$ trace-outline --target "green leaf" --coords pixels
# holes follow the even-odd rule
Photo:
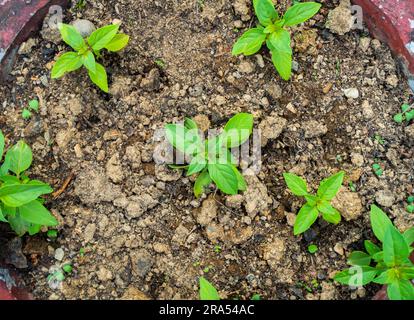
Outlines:
[[[245,180],[243,176],[235,166],[233,164],[233,170],[236,176],[238,184],[238,190],[243,191],[245,191],[247,189],[247,185]]]
[[[29,101],[29,109],[34,110],[37,112],[39,109],[39,104],[38,100],[34,99],[33,99]]]
[[[342,185],[343,180],[344,176],[344,173],[345,172],[341,171],[336,174],[326,179],[322,180],[318,189],[317,194],[320,199],[329,201],[333,199],[335,197],[339,190]]]
[[[205,168],[207,164],[206,160],[203,155],[200,155],[193,157],[193,159],[192,159],[187,172],[187,176],[190,176],[196,173],[201,171]]]
[[[40,232],[41,227],[42,227],[41,225],[31,224],[30,224],[28,228],[28,232],[30,236],[34,235]]]
[[[307,189],[307,184],[305,180],[298,176],[294,174],[290,173],[283,173],[283,176],[285,180],[286,184],[291,192],[295,195],[298,196],[304,196],[308,194]]]
[[[383,242],[384,260],[385,264],[389,267],[399,266],[405,261],[406,261],[409,256],[409,247],[401,233],[393,226],[389,226],[385,233]]]
[[[129,36],[125,34],[116,34],[109,43],[106,44],[104,48],[112,52],[116,52],[121,50],[128,44],[129,40]]]
[[[27,110],[29,109],[24,108],[22,111],[22,118],[26,120],[30,118],[32,115],[31,111]]]
[[[0,131],[0,162],[3,156],[5,144],[5,139],[3,134],[1,130]]]
[[[381,252],[378,252],[373,255],[372,254],[372,258],[377,262],[380,262],[384,260],[384,255],[383,251],[379,251]]]
[[[414,244],[414,227],[411,228],[407,230],[403,233],[403,236],[407,244],[410,246],[413,244]]]
[[[0,177],[8,174],[10,165],[10,156],[8,159],[7,156],[4,160],[4,161],[0,168]]]
[[[0,206],[0,221],[3,222],[8,222],[5,217],[1,208]]]
[[[279,16],[276,10],[272,1],[273,0],[253,0],[253,4],[256,15],[259,20],[260,24],[261,24],[266,27],[277,19],[279,18]]]
[[[54,64],[51,73],[51,78],[54,79],[62,77],[65,73],[77,70],[78,69],[82,66],[82,57],[75,52],[68,52],[63,54],[62,54]]]
[[[23,219],[18,212],[14,215],[9,215],[8,220],[10,227],[15,231],[18,236],[22,236],[23,235],[30,229],[31,225],[31,224]]]
[[[200,287],[200,300],[220,300],[220,297],[215,287],[208,281],[203,277],[200,277],[199,281]]]
[[[49,226],[55,226],[59,223],[57,221],[43,205],[39,201],[35,200],[19,207],[18,210],[22,218],[28,222],[40,225]]]
[[[370,256],[374,256],[377,253],[381,251],[381,248],[375,244],[371,241],[369,240],[365,240],[364,242],[364,246],[366,250],[369,254]]]
[[[393,269],[389,269],[383,272],[374,279],[373,282],[379,284],[388,284],[393,282],[397,280],[395,270]]]
[[[9,170],[18,175],[29,168],[32,162],[32,152],[30,148],[24,141],[20,140],[17,144],[10,148],[6,154],[6,158],[9,158],[10,163]]]
[[[228,148],[232,148],[237,147],[244,143],[249,137],[252,132],[253,126],[253,115],[248,113],[238,113],[229,120],[226,124],[224,128],[225,134],[225,143]]]
[[[328,222],[334,224],[338,224],[341,220],[341,216],[338,210],[333,207],[330,203],[326,201],[322,201],[317,205],[318,209],[322,214],[322,218]]]
[[[0,180],[8,184],[21,184],[21,183],[20,179],[13,175],[2,175],[4,176],[0,176]]]
[[[303,205],[298,214],[295,221],[294,228],[294,235],[298,235],[304,232],[310,228],[313,223],[317,220],[318,216],[318,212],[317,208],[306,203],[307,204]]]
[[[403,280],[399,280],[392,283],[387,286],[387,294],[389,299],[392,300],[414,300],[414,287],[410,280],[401,279]]]
[[[195,121],[189,118],[185,118],[184,123],[184,127],[185,127],[190,130],[198,130],[198,127]]]
[[[368,266],[354,266],[338,273],[334,276],[334,280],[338,282],[346,285],[358,287],[363,286],[373,281],[377,274],[378,270],[372,267]]]
[[[305,2],[299,3],[294,5],[287,10],[283,18],[284,18],[285,22],[284,26],[291,26],[299,24],[304,22],[312,17],[320,10],[321,4],[313,2]]]
[[[393,118],[395,122],[400,123],[402,123],[404,120],[404,115],[401,113],[397,113],[399,114],[395,114]]]
[[[181,125],[171,124],[167,124],[165,127],[166,137],[170,144],[175,148],[184,153],[189,155],[198,154],[202,152],[202,146],[201,139],[198,133],[198,130],[192,129],[191,130]]]
[[[97,51],[102,49],[110,43],[117,33],[119,28],[119,24],[111,24],[113,25],[108,25],[98,29],[91,34],[88,39],[88,42],[90,46],[91,46],[93,50]]]
[[[258,52],[261,48],[266,39],[267,34],[263,33],[263,28],[252,28],[244,33],[237,41],[234,45],[232,51],[232,55],[236,55],[243,54],[246,56],[252,55]]]
[[[351,265],[358,266],[369,266],[371,261],[371,256],[364,252],[360,251],[354,251],[349,255],[347,263]]]
[[[88,71],[89,76],[93,83],[94,83],[103,91],[107,93],[108,93],[107,73],[106,72],[105,68],[100,64],[96,62],[95,64],[96,68],[96,72],[93,72],[89,70]]]
[[[204,169],[201,173],[197,178],[194,185],[194,193],[197,199],[204,191],[204,188],[208,186],[212,181],[212,180],[210,177],[207,169]]]
[[[374,234],[377,238],[379,240],[383,243],[385,233],[389,226],[393,226],[393,225],[391,221],[388,217],[380,208],[375,205],[372,205],[371,208],[370,213],[370,217],[372,229]]]
[[[46,184],[36,180],[32,180],[26,184],[16,183],[4,183],[0,188],[0,199],[6,206],[13,207],[18,207],[30,202],[36,199],[41,195],[50,193],[53,191],[51,187]]]
[[[401,107],[402,112],[404,112],[404,113],[408,111],[410,109],[410,105],[408,104],[403,104]]]
[[[400,274],[402,279],[406,279],[411,280],[409,279],[414,279],[414,265],[411,267],[405,267],[399,268]]]
[[[73,48],[74,50],[79,51],[85,48],[86,44],[84,40],[81,35],[74,26],[63,23],[59,25],[59,28],[63,41]]]
[[[208,171],[211,178],[220,190],[225,193],[232,195],[237,194],[238,190],[238,180],[236,175],[231,164],[209,163],[208,166]]]
[[[95,73],[96,71],[96,63],[95,58],[92,52],[91,51],[87,51],[82,57],[83,64],[90,72]]]
[[[314,244],[312,244],[308,246],[308,252],[312,254],[317,252],[318,251],[318,247]]]
[[[406,118],[407,122],[413,120],[414,118],[414,110],[409,111],[411,112],[407,112],[405,116],[406,116]]]
[[[283,29],[279,29],[279,30],[271,34],[270,35],[268,41],[267,39],[268,46],[271,51],[272,55],[272,61],[274,65],[281,77],[285,80],[289,80],[291,76],[292,62],[292,56],[291,41],[289,32]]]

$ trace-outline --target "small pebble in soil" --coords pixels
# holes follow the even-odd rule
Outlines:
[[[79,19],[75,20],[71,23],[76,29],[84,38],[89,36],[90,34],[96,30],[96,28],[92,22],[88,20],[84,19]]]
[[[62,261],[64,257],[64,252],[62,248],[58,248],[55,250],[54,257],[55,259],[59,261]]]
[[[356,88],[347,88],[349,89],[344,89],[343,91],[345,96],[350,99],[357,99],[359,96],[359,90]]]

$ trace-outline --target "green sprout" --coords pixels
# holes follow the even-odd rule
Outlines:
[[[258,26],[247,31],[240,37],[234,45],[232,51],[233,55],[243,54],[247,56],[257,53],[265,42],[272,55],[272,61],[277,71],[284,80],[290,80],[292,69],[292,58],[291,37],[289,32],[286,28],[303,23],[315,15],[319,11],[321,4],[313,2],[296,3],[288,9],[282,17],[280,17],[273,4],[272,0],[253,0],[253,4],[256,15],[260,23]]]
[[[375,134],[374,139],[374,140],[378,142],[378,144],[383,145],[385,144],[385,140],[384,139],[381,135],[377,134]]]
[[[383,175],[383,170],[381,166],[377,163],[375,163],[372,166],[372,170],[373,168],[374,172],[378,177]]]
[[[165,61],[159,58],[160,59],[157,59],[155,60],[155,64],[162,69],[164,69],[166,65]]]
[[[24,108],[22,111],[22,118],[26,120],[31,118],[32,114],[31,110],[32,111],[38,112],[39,108],[39,104],[38,100],[34,99],[29,101],[28,108]]]
[[[7,223],[20,237],[27,232],[31,235],[38,233],[42,226],[55,226],[59,223],[43,204],[43,200],[39,196],[51,193],[54,190],[47,184],[37,180],[31,180],[25,174],[26,170],[31,166],[33,157],[31,149],[24,141],[20,140],[18,143],[8,149],[5,155],[4,160],[0,167],[0,221]],[[3,134],[0,129],[0,163],[3,157],[5,146],[5,139]]]
[[[408,207],[407,205],[407,209],[406,207],[407,212],[412,213],[414,212],[414,196],[409,196],[407,199]]]
[[[318,250],[318,246],[314,244],[312,244],[308,246],[308,252],[312,254],[316,253]]]
[[[204,192],[204,188],[214,182],[223,193],[233,195],[238,193],[238,191],[245,191],[247,187],[244,177],[239,171],[236,166],[237,163],[229,149],[237,147],[247,141],[252,132],[253,124],[253,116],[248,113],[239,113],[230,119],[225,126],[223,132],[219,135],[204,141],[200,135],[197,125],[193,120],[186,118],[183,125],[175,124],[167,124],[165,127],[167,139],[171,145],[181,152],[192,158],[189,164],[185,165],[169,165],[174,169],[187,169],[187,177],[197,173],[198,175],[194,185],[194,193],[197,198]]]
[[[73,269],[72,265],[70,263],[66,263],[68,264],[63,265],[62,270],[65,272],[69,274],[72,273]]]
[[[96,30],[85,40],[73,25],[60,24],[59,29],[63,40],[76,51],[67,52],[59,56],[52,69],[51,76],[54,79],[62,77],[65,73],[74,71],[84,66],[87,70],[91,81],[97,85],[104,92],[108,92],[107,74],[104,67],[95,60],[95,55],[98,59],[101,55],[101,50],[105,49],[111,52],[116,52],[122,49],[128,44],[129,36],[125,34],[118,34],[119,24],[113,24],[105,26]]]
[[[372,204],[370,214],[370,219],[373,232],[376,237],[383,245],[378,245],[369,240],[365,240],[364,245],[367,252],[359,251],[355,251],[350,254],[348,258],[348,264],[353,267],[338,273],[334,276],[334,280],[346,285],[353,286],[363,286],[373,282],[379,284],[387,284],[387,295],[390,300],[414,300],[414,286],[410,280],[414,279],[414,265],[409,258],[414,248],[410,246],[414,243],[414,226],[401,234],[389,218],[379,207]]]
[[[404,104],[401,106],[401,110],[402,112],[395,115],[394,116],[393,118],[395,122],[400,123],[401,123],[405,120],[407,123],[414,119],[414,105]]]
[[[344,176],[344,172],[340,170],[340,172],[326,179],[321,182],[316,195],[309,194],[307,189],[307,184],[305,180],[291,173],[284,173],[283,175],[286,183],[290,191],[295,195],[304,197],[307,201],[300,210],[296,218],[294,226],[294,235],[298,235],[308,230],[317,219],[320,213],[322,214],[322,218],[326,221],[333,224],[338,224],[341,220],[341,216],[338,210],[337,210],[329,203],[336,195],[338,193],[343,181]]]

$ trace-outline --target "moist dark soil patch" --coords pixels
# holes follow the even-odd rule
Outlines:
[[[369,206],[376,201],[391,215],[399,228],[406,229],[413,225],[414,216],[405,211],[405,200],[413,191],[414,125],[397,124],[391,119],[403,103],[412,101],[412,95],[388,48],[379,42],[368,37],[366,30],[354,30],[343,36],[332,34],[324,27],[328,11],[338,5],[338,1],[322,1],[324,6],[320,13],[304,25],[292,30],[294,34],[305,34],[311,29],[317,33],[316,41],[305,44],[296,39],[294,56],[297,66],[291,81],[283,82],[273,68],[266,48],[253,57],[232,57],[230,53],[233,44],[242,31],[255,23],[253,15],[243,21],[230,0],[180,1],[102,1],[88,1],[84,9],[67,11],[63,20],[69,22],[77,18],[88,19],[99,27],[118,19],[122,21],[121,29],[131,36],[130,45],[119,54],[104,54],[103,61],[109,76],[110,94],[101,93],[89,80],[84,71],[72,73],[57,81],[50,79],[50,69],[55,55],[69,49],[62,43],[55,44],[39,35],[28,52],[20,54],[13,73],[14,81],[0,88],[1,128],[13,143],[22,137],[33,147],[34,159],[31,174],[59,189],[71,172],[75,175],[65,192],[55,199],[49,198],[47,205],[61,222],[58,239],[48,240],[45,235],[35,236],[38,246],[30,245],[34,238],[24,237],[23,251],[28,258],[29,268],[23,271],[24,279],[37,299],[117,299],[138,291],[153,299],[198,299],[198,277],[204,275],[217,287],[223,298],[248,299],[258,293],[265,299],[370,299],[379,287],[371,284],[364,289],[352,290],[332,281],[335,272],[346,267],[346,256],[355,249],[362,249],[364,239],[373,238],[369,224]],[[258,189],[258,203],[268,197],[270,202],[258,205],[254,214],[246,213],[246,194],[240,206],[230,207],[231,198],[209,189],[207,196],[215,202],[217,215],[208,226],[199,225],[196,218],[206,197],[196,200],[192,192],[194,179],[155,163],[152,156],[159,143],[153,139],[154,133],[168,123],[195,116],[207,116],[211,128],[219,128],[234,114],[242,111],[254,113],[256,127],[269,117],[282,117],[288,120],[279,137],[270,140],[262,150],[262,168],[251,188]],[[354,200],[362,205],[353,219],[332,227],[319,220],[306,235],[295,237],[288,218],[298,212],[303,201],[287,192],[282,172],[291,171],[304,176],[314,191],[321,180],[339,170],[347,171],[346,192],[350,180],[356,188]],[[72,263],[74,272],[59,284],[52,284],[47,277],[65,263]],[[40,100],[40,112],[28,122],[21,118],[22,108],[35,96]],[[343,89],[356,88],[360,92],[357,99],[346,99]],[[377,177],[370,166],[377,161],[385,168],[383,176]],[[382,191],[392,193],[392,201],[385,202],[377,192]],[[60,247],[65,253],[61,261],[55,260],[55,251]],[[308,244],[316,244],[319,249],[314,255],[307,251]],[[166,64],[163,68],[156,62],[161,60]]]

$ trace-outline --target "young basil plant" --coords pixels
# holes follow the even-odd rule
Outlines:
[[[199,282],[200,290],[199,295],[200,293],[200,300],[220,300],[220,297],[215,287],[207,280],[203,277],[200,277]]]
[[[246,183],[243,176],[238,170],[236,166],[237,162],[234,159],[229,149],[238,147],[249,139],[252,132],[253,124],[253,115],[246,113],[239,113],[230,119],[225,126],[223,132],[219,135],[204,141],[203,137],[199,133],[197,125],[194,121],[188,118],[185,119],[184,125],[176,124],[169,124],[165,127],[167,139],[177,150],[191,159],[188,165],[171,165],[172,168],[182,168],[187,170],[187,176],[199,173],[194,185],[194,193],[196,197],[199,197],[210,183],[214,182],[223,193],[232,195],[237,194],[239,190],[242,191],[246,190]]]
[[[241,36],[233,46],[232,54],[235,55],[243,54],[247,56],[257,53],[265,42],[272,55],[272,61],[277,71],[284,80],[289,80],[291,76],[292,62],[292,53],[290,33],[285,29],[304,22],[312,17],[319,11],[321,4],[313,2],[296,3],[288,9],[282,17],[280,17],[274,6],[272,0],[253,0],[253,4],[255,12],[260,24],[255,28],[250,29]]]
[[[365,240],[364,245],[367,252],[359,251],[355,251],[350,254],[348,258],[348,263],[352,267],[336,274],[334,280],[346,285],[353,286],[363,286],[371,282],[387,285],[387,295],[390,300],[414,300],[414,287],[412,281],[414,278],[414,265],[409,258],[414,248],[410,246],[414,243],[414,226],[401,234],[388,217],[379,207],[372,204],[370,214],[370,219],[373,232],[376,237],[383,245],[378,245],[369,240]]]
[[[96,84],[103,92],[108,92],[107,74],[105,68],[96,61],[95,57],[98,58],[101,56],[101,50],[106,49],[111,52],[115,52],[124,48],[127,44],[129,40],[129,36],[125,34],[118,34],[119,24],[114,24],[105,26],[96,30],[85,40],[73,25],[60,24],[59,28],[63,41],[73,48],[76,52],[67,52],[59,56],[52,69],[51,78],[61,78],[65,73],[77,70],[83,65],[88,71],[89,76],[92,82]]]
[[[39,233],[41,226],[56,226],[58,222],[43,205],[43,199],[39,198],[42,195],[50,193],[53,191],[49,185],[37,180],[31,180],[23,173],[31,166],[32,160],[32,152],[29,146],[23,141],[19,141],[17,144],[9,148],[0,167],[0,221],[8,223],[15,232],[20,236],[27,232],[31,235]],[[0,162],[2,162],[5,144],[5,138],[0,130]]]
[[[329,203],[337,194],[342,184],[345,172],[341,171],[340,172],[326,179],[321,182],[316,195],[308,194],[306,181],[299,177],[291,173],[284,173],[283,175],[286,183],[290,191],[297,196],[303,196],[307,201],[300,210],[296,218],[294,226],[294,235],[298,235],[308,230],[317,219],[320,213],[323,219],[330,223],[337,224],[341,221],[341,216],[337,209],[336,209]]]

